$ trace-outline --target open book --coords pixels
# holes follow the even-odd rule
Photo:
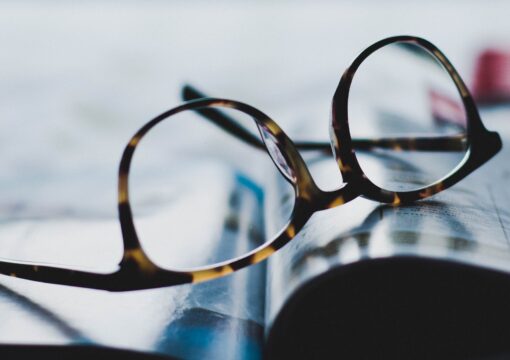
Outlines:
[[[312,358],[420,357],[481,358],[510,353],[507,339],[510,331],[510,195],[508,191],[510,126],[505,108],[482,114],[486,125],[503,136],[503,151],[486,165],[452,188],[428,200],[407,206],[386,206],[360,198],[340,207],[315,214],[292,241],[266,261],[223,278],[200,284],[122,293],[114,293],[38,283],[2,276],[0,288],[0,342],[5,353],[28,357],[34,353],[83,355],[106,354],[110,357],[133,358],[145,356],[200,359]],[[277,210],[290,206],[280,177],[265,176],[265,168],[257,167],[258,176],[240,166],[229,167],[207,162],[200,166],[201,176],[182,180],[188,191],[175,201],[174,217],[187,211],[183,204],[194,203],[201,197],[200,180],[206,177],[213,196],[215,218],[208,219],[207,229],[215,228],[223,240],[220,247],[210,246],[209,251],[220,253],[221,257],[235,256],[244,243],[257,240],[263,233],[274,231],[281,219]],[[54,212],[50,217],[45,209],[33,208],[25,209],[4,205],[0,237],[3,257],[37,261],[44,260],[84,267],[101,266],[106,270],[121,249],[104,239],[120,237],[115,217]],[[316,180],[339,177],[335,163],[322,153],[311,153],[306,159]],[[186,256],[165,255],[165,246],[147,243],[150,252],[161,262],[178,260]],[[190,229],[196,236],[206,234],[199,227]],[[151,205],[146,210],[150,220]]]

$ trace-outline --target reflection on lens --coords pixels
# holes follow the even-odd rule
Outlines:
[[[151,130],[140,142],[135,152],[131,168],[129,188],[136,231],[144,249],[152,260],[161,267],[176,270],[185,270],[213,264],[243,255],[273,238],[289,220],[294,198],[290,197],[292,205],[269,199],[267,188],[278,180],[283,188],[283,193],[293,192],[293,188],[283,177],[266,152],[249,145],[227,133],[194,111],[189,110],[168,118]],[[221,111],[237,121],[256,136],[260,136],[254,121],[247,115],[237,110],[221,108]],[[274,219],[276,224],[271,232],[267,231],[263,215],[269,206],[272,212],[280,215]]]
[[[445,177],[459,165],[466,156],[468,147],[466,114],[462,100],[453,80],[442,66],[429,52],[417,45],[409,43],[394,43],[377,50],[362,63],[354,76],[349,95],[349,124],[357,158],[363,171],[371,181],[381,188],[392,191],[410,191],[423,188]]]

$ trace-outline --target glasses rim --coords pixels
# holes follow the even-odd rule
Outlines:
[[[335,155],[345,182],[360,182],[364,190],[363,196],[371,200],[392,204],[409,203],[426,198],[452,186],[475,170],[497,153],[502,148],[501,140],[498,134],[487,130],[483,124],[472,96],[457,71],[448,59],[434,44],[422,38],[408,35],[402,35],[383,39],[366,48],[352,63],[346,70],[343,75],[333,97],[331,119],[331,135],[334,146]],[[350,87],[355,74],[363,61],[376,51],[386,46],[398,42],[416,45],[429,52],[432,57],[439,62],[454,83],[461,98],[466,113],[468,146],[467,153],[462,162],[449,173],[442,178],[425,187],[414,190],[404,191],[390,191],[383,189],[372,182],[365,174],[361,168],[355,153],[349,150],[353,148],[353,140],[350,134],[348,116],[348,99]],[[417,138],[408,138],[411,144]]]
[[[454,185],[493,157],[502,147],[501,139],[496,132],[489,131],[484,127],[473,99],[459,74],[443,53],[429,41],[415,36],[402,35],[387,38],[374,43],[358,55],[344,73],[334,94],[331,108],[330,143],[312,142],[293,142],[271,118],[252,106],[233,100],[203,97],[199,92],[188,86],[183,89],[183,97],[189,101],[159,115],[147,123],[131,137],[122,154],[118,175],[118,211],[123,240],[123,257],[114,273],[97,273],[30,263],[0,261],[0,273],[7,275],[41,282],[114,291],[127,291],[201,282],[221,277],[248,266],[261,262],[292,240],[316,211],[332,208],[346,203],[360,196],[383,203],[396,205],[405,204],[429,197]],[[251,145],[267,152],[284,178],[293,186],[295,193],[294,207],[287,223],[277,235],[251,251],[236,258],[210,265],[185,271],[168,270],[157,266],[144,251],[137,235],[130,206],[128,181],[131,161],[136,148],[145,134],[158,124],[173,115],[186,110],[196,111],[228,132]],[[365,59],[380,48],[396,42],[411,43],[424,48],[445,68],[461,95],[467,118],[467,139],[448,137],[430,138],[352,139],[349,129],[347,100],[354,74]],[[380,188],[367,177],[360,166],[354,150],[358,147],[406,148],[416,150],[438,150],[439,146],[455,148],[463,144],[468,143],[467,153],[462,163],[443,178],[424,188],[408,191],[391,191]],[[344,184],[336,190],[324,191],[316,185],[299,151],[308,150],[327,152],[334,156],[340,169]],[[260,137],[251,134],[227,116],[216,109],[221,107],[237,109],[251,116],[257,125]],[[290,176],[278,164],[266,141],[272,141],[295,176]],[[265,138],[264,131],[272,136]]]

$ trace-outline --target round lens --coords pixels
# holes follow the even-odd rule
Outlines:
[[[468,148],[466,112],[459,92],[450,76],[441,64],[431,53],[416,44],[399,42],[388,45],[374,52],[362,63],[354,76],[349,94],[348,110],[349,124],[354,149],[362,170],[371,181],[381,188],[392,191],[411,191],[424,188],[443,178],[453,171],[465,159]]]
[[[250,116],[241,111],[222,107],[208,107],[178,113],[158,124],[145,135],[136,149],[131,166],[129,189],[135,227],[142,246],[152,261],[161,267],[176,270],[187,270],[228,260],[243,255],[270,240],[284,227],[290,218],[294,199],[293,187],[283,177],[264,148],[257,148],[233,136],[208,120],[206,116],[219,118],[228,117],[262,141],[256,124]],[[268,213],[273,214],[271,226],[267,226],[264,215]],[[275,182],[282,190],[277,194],[272,194]],[[286,198],[280,198],[283,194],[288,194]]]

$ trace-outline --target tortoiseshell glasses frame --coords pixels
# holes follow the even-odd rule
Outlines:
[[[331,143],[293,143],[274,121],[262,112],[249,105],[231,100],[212,98],[202,98],[201,94],[189,87],[185,88],[183,95],[186,99],[197,98],[163,113],[147,123],[131,138],[122,155],[119,169],[118,192],[118,210],[123,239],[124,253],[116,271],[112,273],[96,273],[37,264],[0,261],[0,273],[21,278],[42,282],[113,291],[123,291],[161,287],[189,283],[196,283],[220,277],[264,260],[291,240],[303,227],[314,212],[342,205],[360,196],[383,203],[398,204],[408,203],[431,196],[455,184],[493,157],[503,147],[498,133],[489,131],[483,125],[474,102],[462,79],[444,54],[435,46],[426,40],[410,36],[397,36],[381,40],[364,50],[345,71],[340,81],[332,101]],[[295,189],[295,202],[291,217],[281,232],[261,246],[242,256],[220,263],[190,271],[173,271],[159,267],[148,257],[141,245],[136,232],[129,200],[128,181],[131,161],[136,148],[143,136],[159,123],[179,113],[188,110],[195,111],[245,142],[267,152],[283,176]],[[374,52],[383,47],[397,42],[414,44],[426,50],[442,65],[453,81],[462,99],[467,118],[467,137],[452,136],[408,138],[356,139],[351,138],[348,119],[348,95],[353,76],[362,62]],[[403,192],[388,191],[377,186],[367,178],[359,164],[354,150],[375,148],[400,149],[418,151],[453,151],[466,150],[467,154],[461,164],[443,179],[418,190]],[[321,150],[333,153],[340,169],[344,184],[334,191],[323,191],[317,186],[298,150]],[[236,109],[250,116],[260,132],[260,138],[247,131],[234,120],[217,108]]]

